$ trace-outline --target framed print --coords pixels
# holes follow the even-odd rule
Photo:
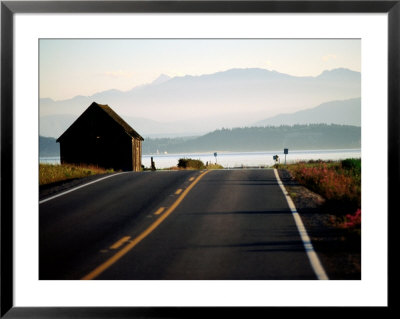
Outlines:
[[[1,316],[7,318],[66,317],[91,318],[180,317],[275,314],[290,311],[348,311],[349,307],[390,311],[392,304],[389,294],[389,232],[399,176],[399,53],[400,1],[359,1],[1,1]],[[68,167],[56,181],[54,167]]]

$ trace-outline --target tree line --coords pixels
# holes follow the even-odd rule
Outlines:
[[[255,151],[273,151],[288,148],[292,150],[327,149],[349,149],[361,147],[361,127],[356,126],[328,124],[311,124],[307,125],[252,127],[234,128],[230,129],[226,128],[219,129],[201,136],[193,137],[161,138],[145,138],[143,142],[142,154],[173,153],[205,152],[226,151],[236,152]],[[40,137],[40,156],[59,156],[59,147],[54,138],[50,138]]]
[[[189,138],[145,138],[143,145],[143,154],[170,153],[226,151],[238,152],[243,151],[264,151],[277,150],[285,148],[300,150],[313,149],[348,149],[361,147],[361,127],[356,126],[327,124],[310,124],[308,125],[253,127],[234,128],[230,129],[224,128],[211,132],[202,136]]]

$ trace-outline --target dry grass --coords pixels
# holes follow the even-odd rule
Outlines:
[[[43,185],[61,181],[70,179],[86,177],[88,176],[102,174],[111,173],[114,171],[109,169],[108,170],[98,167],[94,166],[76,165],[62,164],[64,165],[50,164],[39,164],[39,185]]]
[[[224,167],[222,165],[218,164],[208,164],[206,167],[206,169],[210,170],[217,169],[224,169]]]
[[[287,166],[281,165],[277,168],[285,168],[290,171],[294,178],[302,185],[319,194],[328,200],[351,202],[358,208],[361,206],[361,160],[351,160],[337,161],[330,161],[326,162],[322,161],[316,161],[302,162],[286,165]]]
[[[322,196],[326,201],[325,206],[331,207],[332,212],[331,223],[341,228],[352,229],[360,233],[361,221],[361,159],[348,159],[341,161],[330,161],[326,162],[320,161],[315,161],[303,162],[287,165],[285,167],[299,184]]]

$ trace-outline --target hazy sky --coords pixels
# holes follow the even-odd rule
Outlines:
[[[58,100],[68,99],[78,95],[90,96],[95,93],[111,89],[126,91],[138,85],[152,82],[161,74],[172,76],[195,75],[208,74],[233,68],[261,68],[297,76],[318,76],[322,71],[340,67],[361,72],[361,40],[319,40],[315,39],[305,40],[274,40],[256,39],[252,40],[204,39],[179,40],[165,39],[156,40],[146,39],[125,39],[96,40],[40,39],[40,97]]]

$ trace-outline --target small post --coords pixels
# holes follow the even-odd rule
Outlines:
[[[154,160],[153,162],[153,157],[151,157],[151,170],[154,170],[152,171],[156,170]]]
[[[288,153],[288,148],[284,148],[285,160],[285,166],[286,164],[286,156]]]

